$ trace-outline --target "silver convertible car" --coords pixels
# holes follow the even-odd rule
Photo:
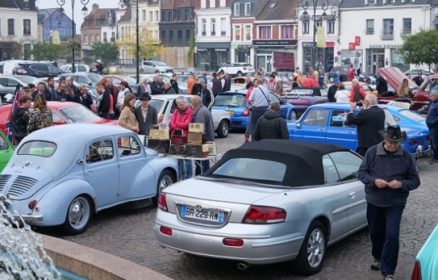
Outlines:
[[[25,221],[35,226],[50,226],[63,225],[67,232],[74,234],[84,232],[91,218],[94,213],[118,204],[154,198],[160,190],[176,181],[177,175],[177,160],[160,156],[154,151],[143,147],[137,135],[129,130],[116,126],[89,124],[71,124],[42,129],[34,132],[24,138],[0,176],[0,200],[4,201],[11,212],[20,214]]]
[[[245,144],[239,148],[227,152],[205,175],[180,182],[164,189],[159,197],[154,230],[160,244],[165,247],[195,255],[232,260],[237,260],[239,268],[244,268],[251,264],[267,264],[297,259],[297,268],[306,274],[316,273],[322,268],[327,247],[366,226],[366,207],[364,185],[357,179],[356,174],[362,161],[361,157],[343,147],[327,144],[292,142],[285,140],[264,140]]]

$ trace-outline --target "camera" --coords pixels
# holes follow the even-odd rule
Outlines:
[[[356,106],[361,107],[365,104],[364,103],[363,100],[360,100],[356,102]]]

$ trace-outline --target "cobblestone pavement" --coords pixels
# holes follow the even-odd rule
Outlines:
[[[175,279],[322,279],[326,280],[331,279],[381,279],[380,274],[369,269],[371,259],[370,252],[370,244],[366,230],[359,232],[329,248],[324,268],[319,274],[309,277],[302,277],[295,272],[292,263],[287,263],[263,266],[254,266],[245,271],[238,271],[235,263],[230,261],[216,260],[190,256],[159,247],[152,229],[156,210],[150,207],[137,210],[111,209],[98,214],[92,222],[88,230],[83,234],[76,236],[69,236],[61,237],[80,244],[110,253],[155,270]],[[438,165],[430,165],[424,160],[419,160],[419,167],[421,174],[422,186],[417,190],[412,192],[403,216],[401,231],[401,243],[398,268],[396,274],[396,280],[409,279],[415,256],[427,237],[438,222],[438,184],[436,180]],[[232,134],[226,139],[217,140],[218,152],[222,154],[225,150],[241,145],[243,138],[243,134]]]

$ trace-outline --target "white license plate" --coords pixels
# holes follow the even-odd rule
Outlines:
[[[196,219],[196,220],[213,222],[217,223],[221,223],[220,224],[224,222],[224,216],[225,216],[223,212],[216,210],[198,207],[194,207],[183,205],[181,207],[181,217],[184,218]]]

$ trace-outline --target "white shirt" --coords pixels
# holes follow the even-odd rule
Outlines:
[[[337,90],[335,94],[336,103],[348,103],[350,102],[349,97],[349,92],[346,90]]]

